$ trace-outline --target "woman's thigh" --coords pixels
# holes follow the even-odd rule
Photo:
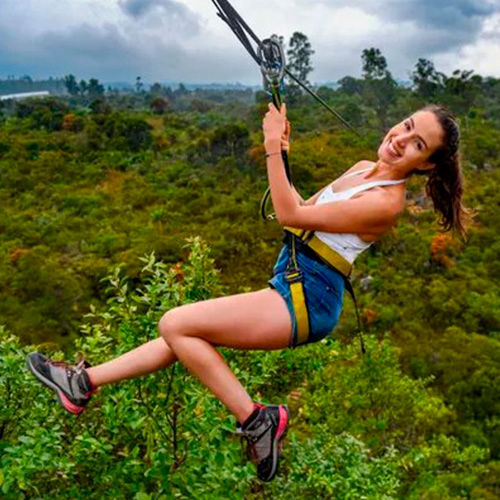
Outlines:
[[[245,349],[278,349],[287,347],[290,342],[292,325],[289,312],[284,300],[276,290],[269,288],[262,290],[206,300],[181,306],[167,312],[160,321],[160,331],[167,341],[171,335],[183,335],[203,338],[214,345]]]

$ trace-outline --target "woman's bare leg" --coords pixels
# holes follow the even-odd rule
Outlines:
[[[122,355],[117,358],[96,366],[86,369],[88,375],[94,386],[98,386],[130,378],[142,376],[158,370],[167,367],[178,359],[163,338],[159,337],[144,344]]]
[[[159,324],[161,337],[146,343],[112,360],[86,370],[93,384],[98,386],[144,375],[169,366],[179,358],[187,368],[197,376],[224,403],[241,423],[253,410],[253,402],[214,347],[215,345],[247,349],[278,349],[288,346],[291,329],[291,322],[286,304],[278,293],[270,288],[259,291],[214,299],[186,305],[173,309],[165,314]],[[169,345],[172,340],[175,344],[175,350]]]
[[[287,307],[282,297],[275,290],[268,288],[263,290],[184,305],[168,311],[162,318],[159,325],[160,333],[180,361],[206,385],[241,423],[253,412],[253,401],[216,350],[214,346],[224,346],[243,349],[260,349],[269,350],[287,347],[291,336],[291,321]]]

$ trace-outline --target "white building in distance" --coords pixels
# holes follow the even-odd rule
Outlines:
[[[39,91],[35,92],[27,92],[19,93],[4,95],[0,95],[0,100],[17,99],[22,99],[32,97],[45,97],[50,95],[51,94],[47,91]]]

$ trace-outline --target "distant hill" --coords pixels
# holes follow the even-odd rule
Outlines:
[[[9,77],[4,80],[0,79],[0,95],[14,94],[28,92],[48,91],[52,94],[61,94],[66,93],[66,89],[63,78],[51,78],[44,80],[33,80],[28,76],[24,76],[19,78]]]

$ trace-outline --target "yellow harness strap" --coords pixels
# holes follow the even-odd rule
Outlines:
[[[286,226],[285,225],[284,230],[295,235],[304,243],[312,249],[324,260],[340,272],[345,277],[349,277],[352,270],[352,264],[316,236],[314,235],[314,231],[304,230]]]
[[[297,337],[295,345],[299,345],[307,342],[310,333],[309,318],[305,300],[304,289],[302,280],[298,281],[290,282],[290,287],[292,302],[297,324]],[[286,276],[287,280],[289,280],[289,275]]]

